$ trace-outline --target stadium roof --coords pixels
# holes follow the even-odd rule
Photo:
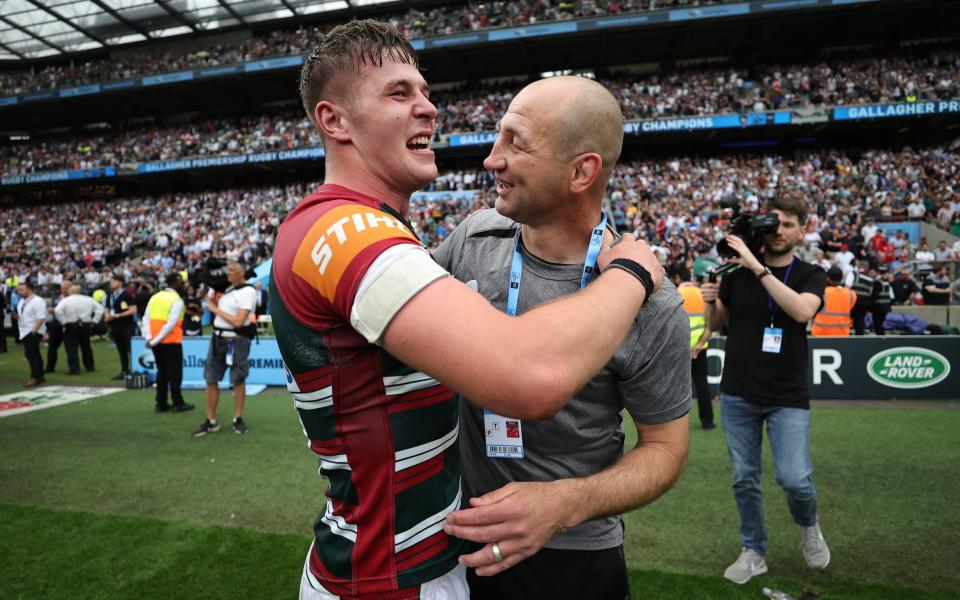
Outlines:
[[[357,7],[393,3],[399,0],[0,0],[0,60],[26,60],[110,47],[179,35],[214,31],[222,28],[251,25],[259,22],[295,18],[313,14]]]

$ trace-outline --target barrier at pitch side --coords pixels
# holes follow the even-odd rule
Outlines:
[[[914,336],[856,337],[844,338],[808,337],[807,383],[811,399],[960,399],[960,338],[953,336]],[[725,355],[725,337],[711,339],[708,351],[708,382],[713,394],[717,394]]]
[[[282,359],[275,338],[260,338],[250,344],[250,371],[246,383],[279,386],[286,386],[287,382]],[[203,370],[211,336],[199,336],[183,339],[183,381],[203,381]],[[133,369],[148,372],[155,377],[156,369],[153,353],[147,349],[143,338],[133,338],[132,345]],[[229,380],[229,368],[224,375],[223,381]]]

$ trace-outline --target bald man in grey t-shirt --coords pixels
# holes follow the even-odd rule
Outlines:
[[[685,464],[692,387],[689,366],[689,325],[680,294],[666,281],[640,311],[621,346],[604,368],[551,420],[529,423],[492,414],[465,400],[461,405],[460,431],[464,494],[472,507],[448,515],[447,533],[484,544],[477,552],[464,556],[472,598],[629,598],[629,586],[622,552],[623,530],[619,514],[655,500],[675,482]],[[603,191],[622,144],[622,124],[618,103],[601,85],[585,79],[560,77],[531,84],[517,95],[501,123],[500,136],[484,165],[498,176],[496,210],[483,210],[468,217],[433,254],[438,263],[461,281],[474,281],[479,292],[505,313],[517,315],[587,286],[594,276],[590,254],[597,240],[610,244],[615,236],[601,217]],[[638,445],[624,456],[621,414],[626,409],[640,433]]]

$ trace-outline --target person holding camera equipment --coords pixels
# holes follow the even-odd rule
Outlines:
[[[810,410],[806,378],[807,349],[806,324],[820,310],[827,282],[824,270],[794,257],[794,249],[801,241],[806,212],[802,197],[787,194],[774,200],[767,215],[740,215],[733,220],[733,232],[717,248],[729,260],[716,271],[726,274],[718,284],[713,273],[710,281],[702,286],[708,324],[712,330],[728,329],[724,370],[721,382],[721,420],[733,469],[733,491],[739,513],[742,553],[723,575],[739,585],[768,570],[764,559],[767,545],[760,480],[762,438],[764,421],[774,457],[776,480],[784,490],[792,518],[802,529],[802,548],[808,567],[823,569],[830,563],[830,552],[820,530],[817,495],[812,478],[813,468],[809,453]]]
[[[55,317],[63,326],[64,343],[69,368],[68,375],[80,375],[77,350],[79,346],[86,372],[91,372],[95,370],[94,359],[90,339],[94,324],[98,323],[104,315],[104,307],[92,298],[81,293],[81,287],[73,284],[69,289],[69,296],[57,304],[55,310]]]
[[[214,281],[206,300],[207,307],[214,316],[214,333],[211,338],[204,368],[204,377],[206,384],[206,419],[192,435],[200,437],[220,430],[216,415],[219,398],[218,383],[229,366],[235,407],[233,423],[235,433],[244,434],[248,429],[242,417],[245,399],[245,381],[249,373],[249,361],[250,343],[257,333],[253,321],[258,300],[256,289],[245,281],[246,269],[236,260],[227,261],[225,268],[213,269],[207,275],[220,275],[217,271],[225,272],[228,285],[222,293],[216,289],[223,281]]]

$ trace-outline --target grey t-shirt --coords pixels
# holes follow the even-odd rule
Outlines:
[[[680,418],[691,409],[691,388],[689,345],[689,323],[681,297],[674,286],[666,281],[639,312],[630,332],[607,365],[571,399],[555,417],[546,421],[521,423],[525,459],[487,458],[483,410],[469,401],[461,402],[460,434],[463,465],[464,499],[479,496],[514,481],[545,481],[590,475],[613,465],[623,454],[624,432],[620,413],[625,407],[636,422],[655,425]],[[465,220],[433,254],[438,263],[461,281],[476,280],[479,292],[505,313],[508,281],[518,224],[490,209],[475,213]],[[523,269],[517,311],[520,315],[536,306],[579,289],[583,265],[559,265],[545,262],[524,251]],[[547,541],[546,548],[574,550],[596,550],[616,547],[623,543],[623,533],[619,517],[607,517],[581,524]]]

